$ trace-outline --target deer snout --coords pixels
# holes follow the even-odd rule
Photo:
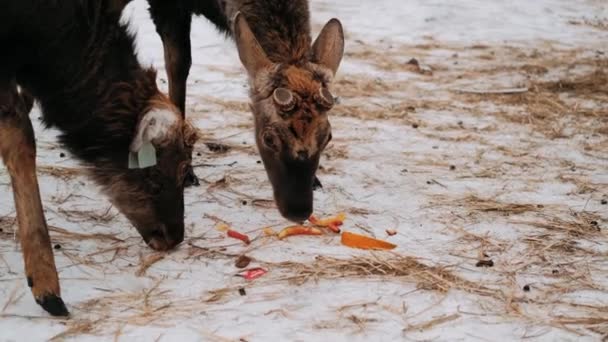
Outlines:
[[[149,233],[143,236],[145,242],[153,249],[159,251],[166,251],[170,250],[174,248],[181,243],[184,239],[184,229],[183,225],[173,225],[169,226],[162,224],[159,227],[153,230]]]

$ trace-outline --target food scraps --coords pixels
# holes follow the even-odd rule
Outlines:
[[[318,218],[313,215],[310,216],[309,220],[313,225],[323,227],[329,228],[331,230],[336,233],[340,233],[340,226],[343,225],[345,218],[346,220],[346,216],[343,212],[335,216],[323,219]]]
[[[241,255],[240,258],[239,256],[235,262],[235,267],[240,268],[245,268],[250,264],[251,260],[251,258],[250,258],[245,255]]]
[[[285,228],[278,233],[278,237],[279,239],[283,239],[289,236],[298,235],[323,235],[322,231],[317,228],[313,227],[309,227],[298,225],[294,226],[292,226]]]
[[[238,275],[244,278],[249,281],[254,280],[266,274],[267,272],[268,271],[262,268],[253,268],[248,270],[247,270],[239,274]]]
[[[227,235],[232,238],[234,238],[242,241],[246,244],[248,245],[251,243],[249,237],[246,235],[230,229],[230,230],[227,231]]]
[[[349,232],[344,232],[341,237],[341,243],[346,246],[354,248],[365,249],[375,249],[390,250],[396,248],[396,245],[388,242],[365,236]]]

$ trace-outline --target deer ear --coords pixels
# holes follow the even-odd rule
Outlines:
[[[239,12],[235,15],[234,22],[234,27],[233,31],[240,59],[243,65],[246,69],[250,77],[255,77],[255,76],[259,70],[272,64],[250,28],[243,14]]]
[[[335,75],[342,59],[344,51],[344,35],[342,26],[340,20],[333,18],[325,25],[314,43],[312,48],[313,52],[313,61],[332,70]]]
[[[152,109],[143,116],[138,125],[136,133],[130,146],[130,152],[136,153],[139,152],[144,145],[150,144],[158,146],[161,145],[167,141],[179,131],[177,126],[179,122],[178,114],[168,109]]]

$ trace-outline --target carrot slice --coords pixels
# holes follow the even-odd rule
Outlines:
[[[291,226],[284,229],[280,232],[279,231],[278,237],[279,239],[283,239],[289,236],[296,235],[323,235],[322,231],[318,229],[313,227],[297,226]]]
[[[246,244],[248,245],[250,244],[250,240],[248,236],[241,233],[237,232],[233,230],[228,230],[227,233],[228,236],[242,241]]]
[[[391,243],[384,241],[361,235],[349,232],[344,232],[341,237],[341,243],[346,246],[355,248],[366,249],[381,249],[388,250],[396,248],[397,246]]]
[[[346,216],[343,212],[335,216],[323,219],[318,218],[313,215],[310,216],[309,221],[310,222],[315,225],[328,228],[336,233],[340,233],[340,226],[343,225]]]

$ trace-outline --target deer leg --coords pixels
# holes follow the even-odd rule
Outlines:
[[[181,111],[185,119],[186,84],[191,64],[191,44],[190,40],[191,20],[192,14],[189,8],[185,8],[183,4],[178,4],[161,0],[149,0],[150,8],[150,12],[158,33],[163,43],[165,62],[165,66],[169,81],[169,96],[171,100]],[[186,187],[195,186],[199,186],[200,182],[193,169],[190,162],[184,181]]]
[[[186,83],[191,65],[191,47],[190,40],[191,20],[192,14],[188,8],[185,8],[183,4],[179,4],[162,0],[149,0],[151,16],[155,24],[157,32],[161,38],[163,44],[165,61],[165,66],[169,81],[169,93],[171,101],[182,111],[182,115],[185,116]]]
[[[36,302],[52,315],[59,316],[65,316],[69,314],[60,296],[60,287],[49,235],[42,207],[37,178],[35,160],[36,153],[34,133],[28,114],[33,102],[31,96],[25,93],[19,94],[14,82],[0,82],[0,155],[10,174],[19,227],[19,235],[23,253],[27,281],[35,298]]]

